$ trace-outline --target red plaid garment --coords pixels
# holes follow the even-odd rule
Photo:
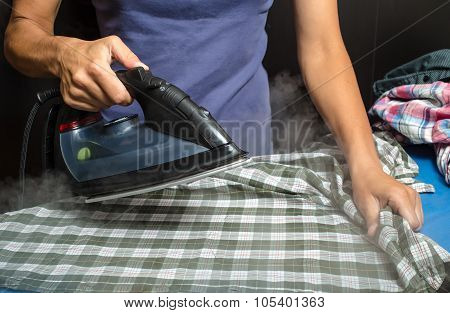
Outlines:
[[[384,129],[390,128],[395,134],[396,138],[400,141],[406,141],[414,144],[431,143],[435,144],[435,148],[437,156],[437,164],[440,171],[445,177],[446,182],[450,184],[450,84],[442,82],[436,82],[432,84],[414,85],[406,85],[394,88],[382,95],[370,110],[369,114],[380,118],[383,122],[375,124],[376,127]]]

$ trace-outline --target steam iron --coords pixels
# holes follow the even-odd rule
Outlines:
[[[66,173],[74,193],[85,197],[85,202],[89,203],[142,194],[194,181],[228,169],[243,165],[248,159],[245,153],[234,144],[229,136],[207,110],[193,102],[187,94],[175,86],[160,78],[154,76],[143,68],[136,68],[115,73],[141,106],[146,120],[141,122],[136,114],[109,121],[104,120],[101,114],[76,110],[64,104],[58,90],[42,93],[38,96],[41,107],[47,104],[42,142],[43,152],[42,159],[45,170],[51,170]]]

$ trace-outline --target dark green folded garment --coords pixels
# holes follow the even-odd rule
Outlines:
[[[432,83],[438,81],[450,81],[450,49],[443,49],[427,54],[392,70],[385,75],[383,79],[376,81],[373,87],[374,93],[378,98],[387,91],[399,86],[414,84],[423,84]]]

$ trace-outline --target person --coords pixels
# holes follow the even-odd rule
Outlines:
[[[55,76],[60,78],[60,89],[66,104],[74,108],[89,111],[101,111],[109,118],[138,110],[127,90],[114,74],[112,63],[118,63],[127,68],[150,65],[153,72],[182,88],[197,102],[208,109],[220,121],[260,121],[259,142],[270,142],[270,111],[268,77],[261,63],[268,43],[264,25],[273,0],[218,0],[212,1],[170,0],[93,0],[102,37],[94,42],[54,35],[53,28],[61,0],[14,0],[12,14],[5,35],[5,56],[17,70],[31,77]],[[305,83],[316,107],[333,133],[347,160],[352,181],[354,202],[366,220],[369,235],[373,236],[378,229],[380,209],[387,205],[406,219],[414,230],[418,230],[424,222],[420,196],[411,188],[400,183],[383,171],[374,144],[368,119],[351,62],[340,32],[337,0],[293,0],[299,63]],[[238,135],[233,137],[245,149],[249,143]],[[252,152],[256,154],[271,153],[270,146]]]

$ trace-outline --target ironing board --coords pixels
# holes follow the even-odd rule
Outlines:
[[[418,145],[405,148],[408,153],[416,162],[419,166],[419,174],[417,179],[423,182],[431,184],[435,187],[435,193],[425,193],[421,194],[421,198],[423,206],[425,222],[421,232],[431,238],[448,251],[450,251],[450,188],[446,183],[443,177],[438,170],[435,161],[435,155],[433,149],[427,145]]]

